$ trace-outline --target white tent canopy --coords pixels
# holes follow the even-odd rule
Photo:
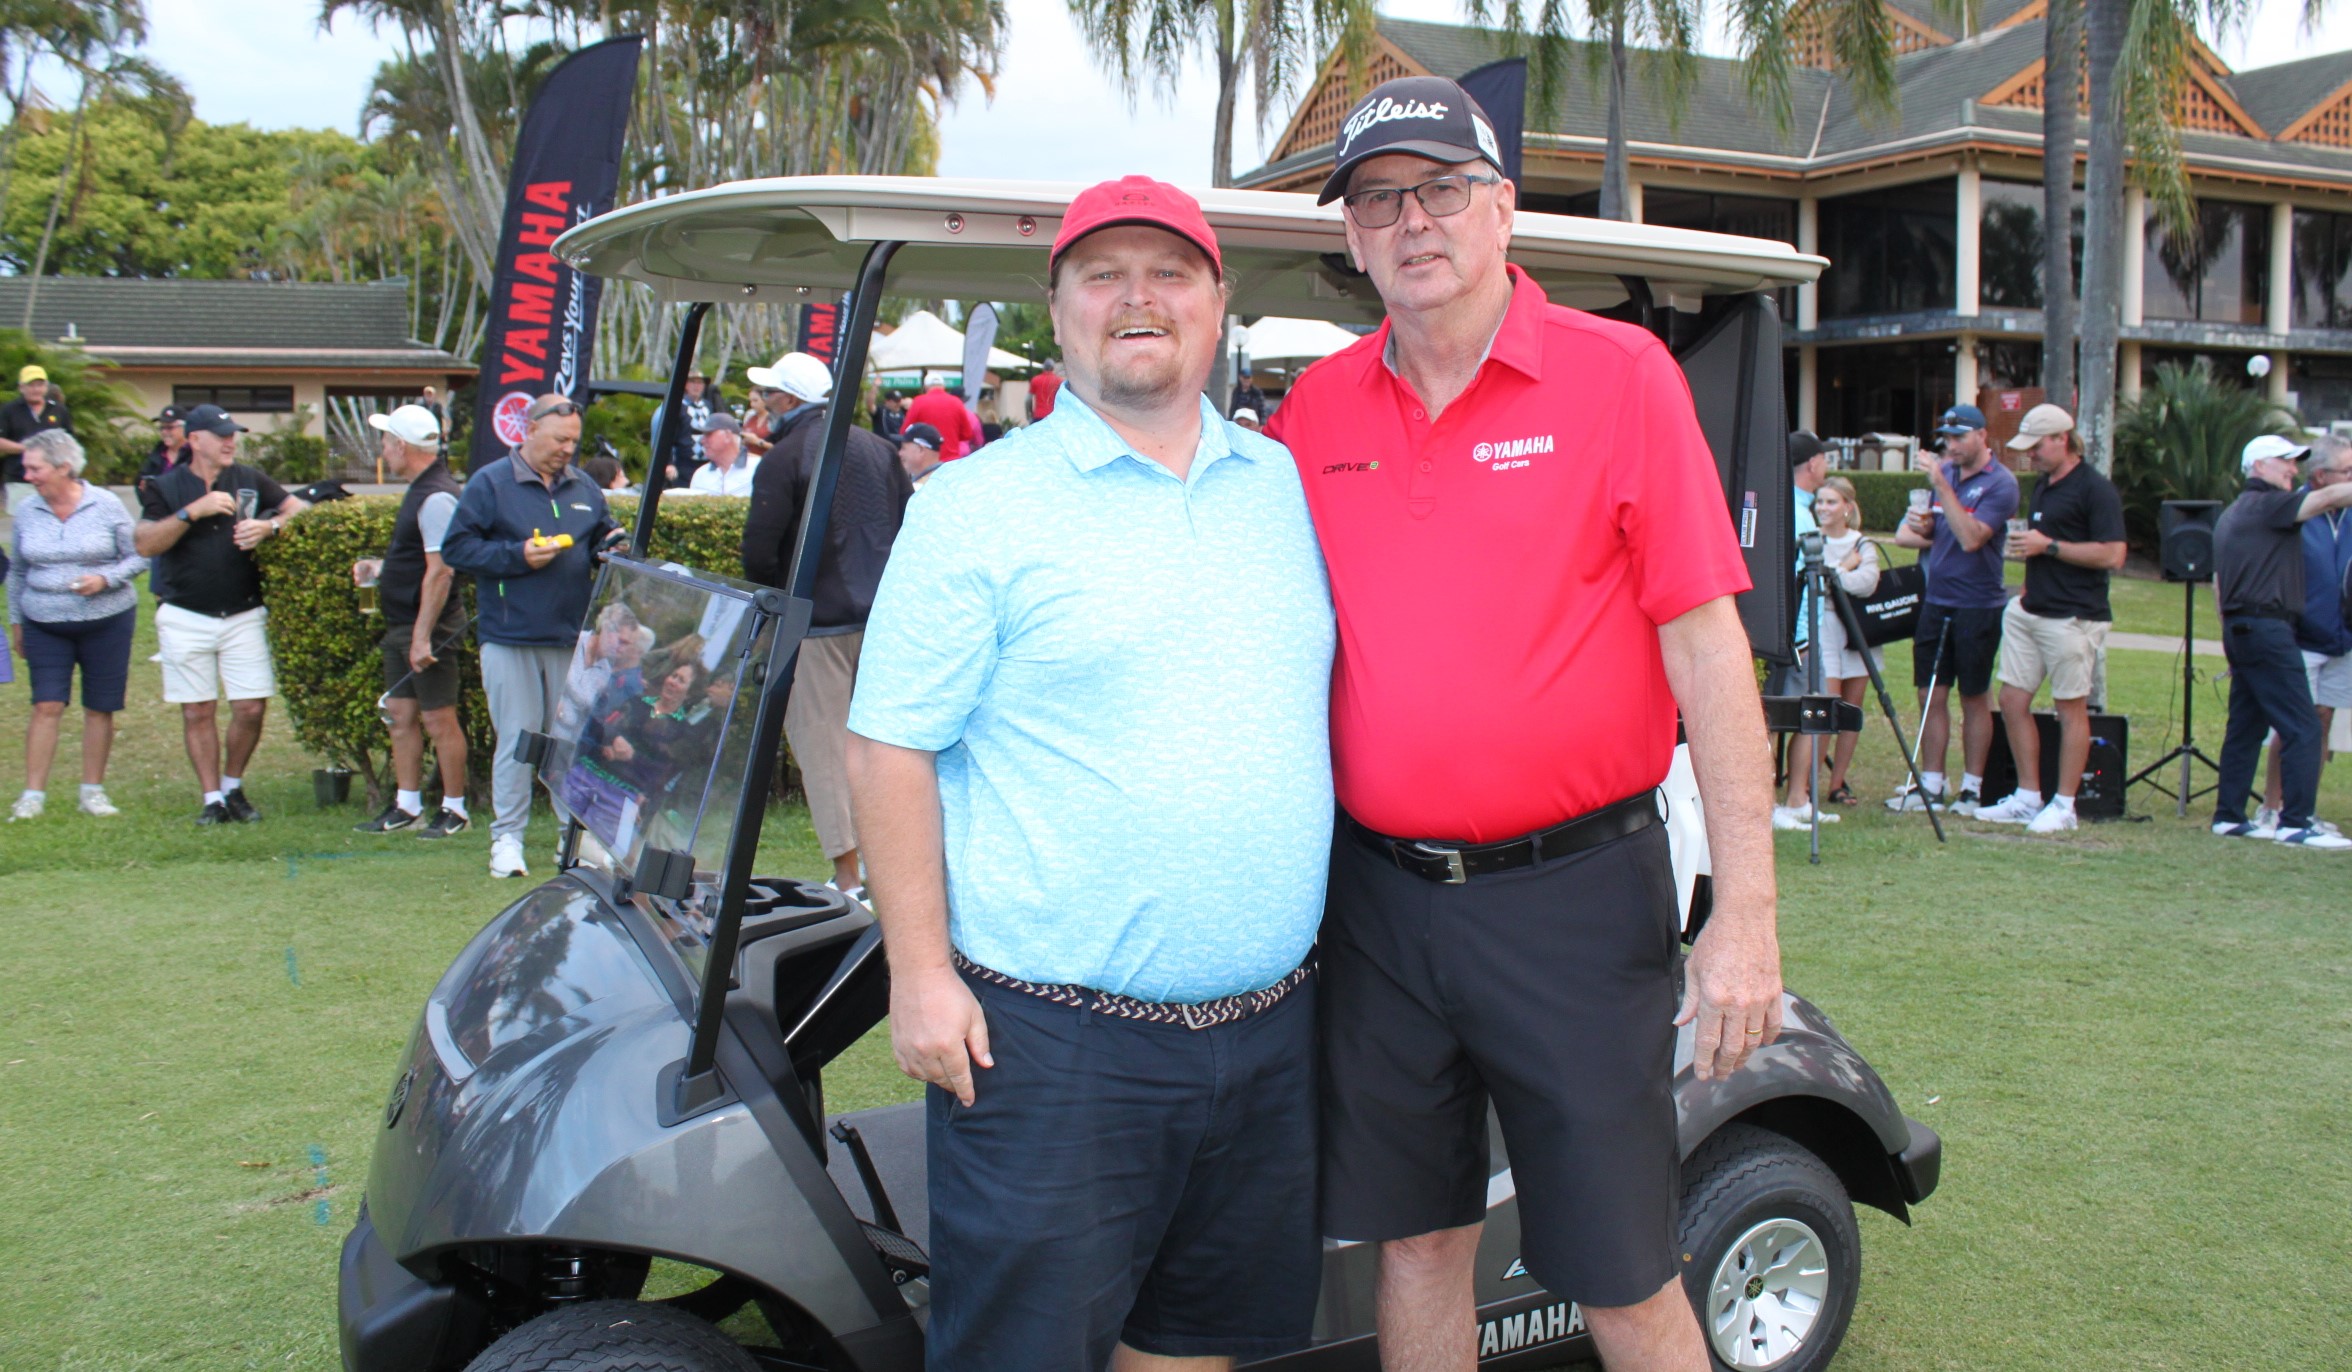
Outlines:
[[[1358,342],[1358,335],[1327,321],[1284,317],[1265,317],[1246,327],[1243,338],[1235,350],[1246,354],[1253,364],[1293,361],[1302,362],[1317,360]]]
[[[929,311],[920,310],[910,313],[891,334],[874,333],[867,363],[876,371],[960,368],[964,362],[965,335]],[[1026,369],[1033,364],[1016,354],[999,348],[990,348],[987,365],[996,369]]]

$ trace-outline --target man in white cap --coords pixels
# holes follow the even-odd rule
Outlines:
[[[851,424],[814,580],[812,624],[799,652],[784,725],[819,840],[834,868],[833,884],[848,892],[863,893],[859,844],[850,809],[846,764],[847,720],[869,613],[913,488],[894,445],[864,425]],[[832,379],[827,366],[812,355],[792,352],[770,369],[752,369],[753,377],[786,396],[788,407],[773,431],[772,446],[752,482],[742,553],[747,578],[766,585],[787,586],[801,518],[826,432]]]
[[[2044,403],[2029,410],[2006,447],[2026,454],[2043,479],[2034,494],[2032,513],[2023,531],[2007,535],[2006,554],[2026,563],[2023,595],[2009,601],[2003,612],[1999,661],[2000,709],[2018,776],[2017,789],[1999,803],[1980,807],[1973,818],[1985,822],[2025,825],[2029,833],[2048,834],[2078,827],[2074,804],[2090,748],[2089,698],[2110,625],[2109,580],[2127,556],[2121,496],[2105,475],[2082,461],[2083,451],[2072,416],[2060,406]],[[2060,756],[2054,794],[2045,802],[2041,789],[2040,734],[2032,713],[2033,696],[2046,679],[2060,724]]]
[[[801,351],[781,355],[772,367],[749,367],[745,373],[750,384],[762,389],[765,414],[752,421],[764,443],[754,450],[764,457],[768,446],[781,442],[788,417],[805,405],[822,403],[830,396],[832,381],[830,370],[822,360]]]
[[[461,485],[440,455],[443,430],[434,411],[412,403],[367,420],[381,435],[381,455],[387,468],[409,482],[385,554],[353,563],[354,584],[375,587],[385,624],[380,643],[396,793],[378,816],[356,827],[362,833],[392,833],[421,825],[420,838],[443,839],[470,827],[465,794],[467,749],[458,715],[459,677],[452,645],[465,629],[461,603],[453,591],[454,573],[441,556],[442,540],[457,509]],[[431,737],[444,793],[440,806],[428,820],[423,807],[423,742]]]
[[[2245,487],[2218,519],[2214,535],[2216,593],[2223,622],[2223,646],[2231,671],[2228,723],[2222,748],[2212,832],[2221,837],[2273,838],[2283,844],[2329,851],[2352,850],[2352,842],[2319,826],[2314,815],[2321,748],[2320,726],[2294,629],[2305,603],[2301,523],[2333,510],[2352,507],[2352,482],[2304,492],[2295,489],[2296,462],[2309,448],[2276,434],[2250,440],[2241,453]],[[2275,831],[2258,827],[2245,818],[2257,760],[2268,731],[2277,732],[2282,786],[2281,814]]]
[[[704,463],[696,468],[686,489],[696,495],[749,496],[760,459],[747,456],[743,451],[741,422],[724,411],[707,415],[701,441]]]

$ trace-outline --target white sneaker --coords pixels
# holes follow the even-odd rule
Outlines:
[[[2277,831],[2274,841],[2284,845],[2324,851],[2352,850],[2352,840],[2337,834],[2330,834],[2314,826],[2305,828]]]
[[[1950,806],[1950,811],[1963,817],[1975,818],[1981,809],[1980,794],[1975,788],[1963,788],[1957,795]]]
[[[1775,805],[1772,814],[1772,823],[1775,831],[1804,831],[1811,827],[1808,819],[1800,817],[1798,812],[1784,805]]]
[[[43,814],[45,807],[45,796],[26,793],[21,795],[12,807],[10,822],[35,819]]]
[[[528,875],[522,842],[518,836],[500,835],[493,838],[489,861],[490,874],[496,878],[503,878]]]
[[[1996,804],[1981,805],[1972,817],[1979,822],[2002,824],[2028,824],[2042,812],[2042,805],[2025,803],[2020,792],[2013,792]]]
[[[2256,829],[2276,832],[2283,817],[2280,810],[2264,805],[2258,805],[2255,810],[2252,822]]]
[[[2060,806],[2055,800],[2041,808],[2026,827],[2028,834],[2047,834],[2075,830],[2079,827],[2079,818],[2074,808]],[[1978,818],[1984,817],[1980,810]]]
[[[101,789],[84,797],[79,801],[79,808],[86,814],[97,817],[116,817],[121,813]]]
[[[1931,802],[1941,808],[1946,805],[1946,792],[1923,792],[1916,788],[1907,786],[1887,801],[1887,808],[1893,811],[1915,813],[1924,811]]]

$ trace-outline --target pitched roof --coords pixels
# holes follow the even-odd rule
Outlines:
[[[31,330],[43,342],[73,337],[94,353],[130,365],[222,364],[346,368],[417,367],[472,371],[471,365],[441,349],[410,338],[407,283],[397,280],[363,283],[279,283],[255,281],[46,276],[40,280]],[[30,281],[22,277],[0,278],[0,325],[21,322]]]
[[[2223,81],[2233,95],[2264,129],[2275,136],[2285,131],[2331,95],[2352,82],[2352,52],[2338,52],[2234,73]]]
[[[1897,108],[1893,117],[1862,111],[1852,85],[1840,79],[1834,82],[1820,153],[1824,156],[1857,151],[1910,137],[1959,128],[1971,118],[1967,105],[2042,57],[2044,28],[2040,21],[2029,21],[1942,46],[1903,55],[1896,60]],[[2032,122],[2039,129],[2038,112]]]

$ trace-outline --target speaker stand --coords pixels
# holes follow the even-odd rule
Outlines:
[[[2184,623],[2182,661],[2182,743],[2127,779],[2124,788],[2127,794],[2132,786],[2146,782],[2160,792],[2176,798],[2176,815],[2185,819],[2190,801],[2214,792],[2219,782],[2193,791],[2192,762],[2202,763],[2218,777],[2219,765],[2195,745],[2193,728],[2194,674],[2194,596],[2198,581],[2184,581]],[[2179,768],[2177,788],[2167,787],[2154,775],[2176,760]]]

